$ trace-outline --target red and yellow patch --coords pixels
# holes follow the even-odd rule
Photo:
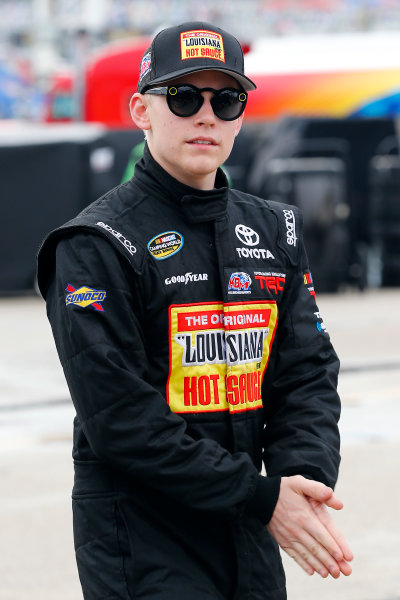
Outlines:
[[[193,30],[191,31],[183,32],[180,37],[181,45],[181,60],[197,58],[210,58],[225,62],[224,48],[222,35],[208,30]]]
[[[207,303],[170,306],[169,318],[170,367],[167,385],[167,400],[171,410],[177,413],[192,413],[226,411],[235,412],[257,409],[262,407],[261,385],[268,361],[277,323],[278,310],[275,301],[266,302],[230,303]]]

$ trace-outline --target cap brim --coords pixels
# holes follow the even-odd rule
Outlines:
[[[209,70],[218,71],[225,73],[229,75],[235,79],[242,87],[246,91],[251,91],[258,88],[254,82],[244,75],[240,74],[235,71],[225,68],[218,68],[213,65],[209,67],[203,66],[196,68],[190,67],[192,68],[183,69],[168,74],[168,77],[164,77],[166,76],[156,78],[147,83],[144,87],[144,89],[159,83],[165,83],[172,80],[194,72],[205,71]]]

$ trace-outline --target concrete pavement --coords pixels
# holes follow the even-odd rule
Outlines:
[[[0,467],[1,482],[0,509],[0,600],[77,600],[82,598],[74,559],[71,525],[70,495],[72,486],[71,427],[74,412],[68,398],[68,392],[58,360],[42,301],[35,297],[0,299]],[[346,578],[323,580],[318,576],[308,577],[289,559],[284,557],[287,575],[289,600],[400,600],[398,576],[400,569],[400,346],[400,290],[376,290],[363,293],[353,292],[318,296],[319,307],[342,362],[340,385],[343,407],[341,423],[343,456],[337,492],[346,507],[334,517],[348,539],[355,555],[353,576]]]

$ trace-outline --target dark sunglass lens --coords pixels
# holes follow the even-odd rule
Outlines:
[[[168,88],[167,101],[172,112],[178,116],[182,116],[184,117],[193,115],[198,111],[203,101],[203,99],[200,93],[191,87],[182,85],[184,86],[172,86]]]
[[[247,95],[243,92],[228,89],[224,89],[217,92],[212,100],[212,105],[216,115],[223,120],[233,120],[239,117],[243,111],[247,100]]]

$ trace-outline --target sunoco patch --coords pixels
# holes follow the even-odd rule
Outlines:
[[[159,234],[150,240],[147,247],[151,255],[157,260],[163,260],[177,253],[183,247],[184,239],[182,235],[174,231],[167,231]]]
[[[191,31],[183,32],[180,37],[181,41],[181,59],[206,58],[214,59],[225,62],[224,48],[222,36],[218,33],[206,30],[193,30]]]
[[[82,286],[76,290],[71,284],[68,284],[65,291],[68,292],[66,298],[66,305],[75,305],[84,308],[91,306],[97,311],[104,312],[104,309],[101,303],[106,299],[108,293],[104,290],[97,290],[86,286]]]

